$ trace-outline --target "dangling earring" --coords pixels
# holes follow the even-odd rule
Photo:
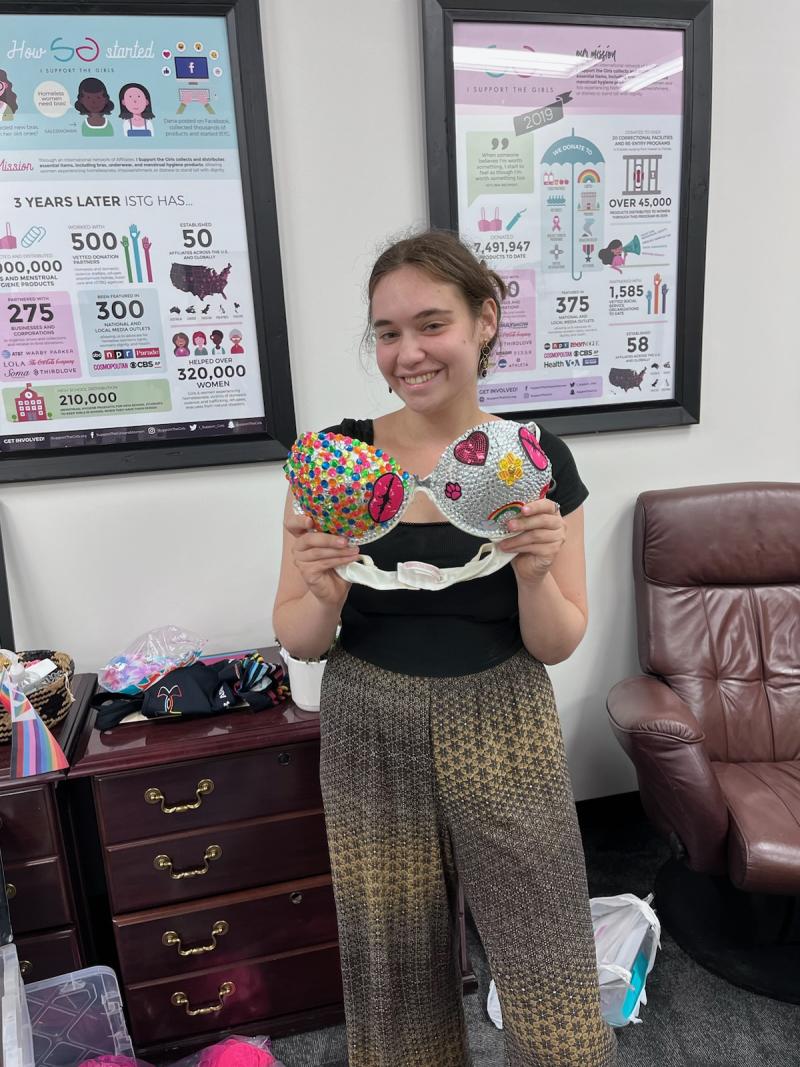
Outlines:
[[[484,341],[480,349],[479,359],[478,363],[479,377],[484,378],[487,376],[489,367],[489,360],[491,349],[490,345],[488,341]]]
[[[391,395],[393,392],[392,388],[390,385],[388,388],[388,391]]]

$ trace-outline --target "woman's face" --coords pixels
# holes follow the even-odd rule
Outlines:
[[[219,346],[223,339],[223,334],[219,331],[213,331],[210,336],[215,346]]]
[[[479,317],[475,319],[461,293],[455,285],[436,280],[419,268],[404,265],[381,278],[375,288],[372,299],[372,316],[378,366],[388,384],[407,405],[417,410],[433,409],[463,393],[474,396],[476,386],[479,350],[482,342],[492,337],[496,329],[496,312],[493,300],[487,300]]]
[[[175,347],[187,347],[189,342],[188,336],[184,334],[177,334],[174,339]]]
[[[108,102],[107,94],[101,90],[94,92],[84,90],[80,95],[80,101],[90,115],[98,115],[102,113]]]
[[[139,116],[146,110],[148,103],[147,97],[139,88],[133,87],[129,87],[123,95],[122,101],[126,109],[136,116]]]
[[[206,337],[204,333],[200,332],[196,332],[193,336],[193,343],[197,345],[203,345],[206,341]]]

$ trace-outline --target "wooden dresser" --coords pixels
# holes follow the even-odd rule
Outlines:
[[[319,780],[319,716],[289,704],[259,713],[240,711],[204,720],[126,724],[100,734],[89,721],[69,778],[71,805],[81,861],[82,893],[94,961],[113,965],[120,975],[133,1041],[145,1059],[225,1030],[276,1036],[344,1021],[335,910]],[[474,983],[462,949],[465,977]]]
[[[288,705],[259,713],[240,711],[204,720],[123,725],[104,733],[87,729],[82,753],[70,770],[70,787],[79,853],[87,861],[82,888],[96,961],[115,965],[121,980],[133,1039],[138,1049],[152,1049],[221,1029],[255,1030],[257,1021],[272,1035],[282,1026],[289,1030],[322,1025],[342,1019],[342,999],[336,922],[318,774],[319,754],[318,716]]]
[[[0,840],[10,917],[22,973],[26,981],[36,981],[58,975],[84,966],[70,874],[71,851],[62,831],[65,771],[21,779],[10,779],[9,772],[11,744],[0,745]],[[71,683],[75,699],[67,716],[52,730],[68,757],[75,746],[96,681],[96,675],[77,675]]]

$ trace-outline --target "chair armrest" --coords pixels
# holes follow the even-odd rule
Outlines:
[[[622,681],[613,687],[607,699],[607,708],[615,731],[649,731],[687,742],[699,743],[704,741],[705,736],[696,718],[689,708],[667,684],[653,677],[641,676]]]
[[[728,808],[705,748],[705,735],[695,715],[667,684],[653,677],[642,676],[621,681],[608,693],[607,708],[613,732],[635,766],[643,806],[650,819],[671,843],[674,834],[687,852],[687,865],[693,870],[716,874],[727,874]]]

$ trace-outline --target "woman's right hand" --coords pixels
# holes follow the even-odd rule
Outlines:
[[[359,549],[344,538],[319,532],[313,529],[313,520],[305,515],[290,514],[284,521],[285,530],[293,537],[292,550],[293,560],[308,589],[320,602],[340,606],[344,603],[351,584],[336,574],[335,567],[355,561],[359,554]]]

